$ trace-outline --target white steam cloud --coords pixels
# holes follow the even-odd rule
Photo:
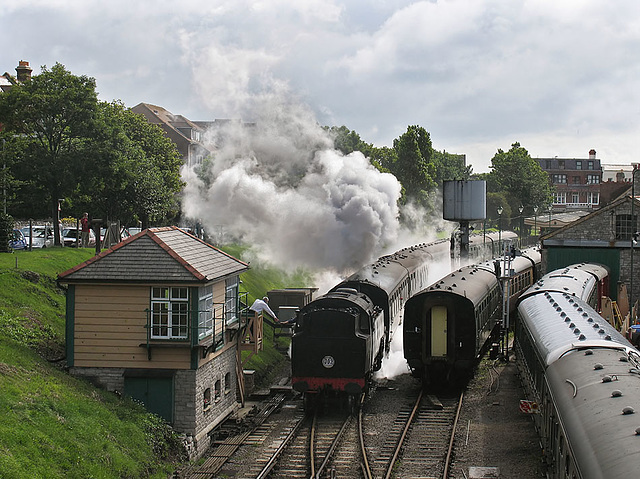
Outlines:
[[[361,153],[355,152],[345,156],[333,149],[328,133],[319,126],[308,110],[299,104],[285,101],[278,95],[267,95],[263,100],[256,122],[253,126],[235,122],[210,137],[219,145],[205,175],[211,179],[207,185],[193,170],[183,170],[183,177],[187,184],[182,208],[189,218],[199,219],[205,228],[212,232],[222,224],[226,233],[255,246],[263,258],[281,266],[329,269],[340,272],[351,270],[374,259],[385,247],[397,240],[399,230],[397,201],[400,195],[400,185],[393,175],[379,172]]]

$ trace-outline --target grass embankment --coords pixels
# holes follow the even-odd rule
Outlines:
[[[175,434],[157,417],[149,414],[137,403],[97,388],[85,381],[71,377],[60,367],[64,352],[65,295],[56,283],[57,274],[86,260],[95,253],[90,249],[51,248],[43,251],[0,253],[0,478],[58,478],[165,477],[174,470],[176,461],[181,460],[179,442]],[[251,299],[262,295],[269,289],[287,286],[286,282],[300,278],[289,278],[276,271],[261,271],[253,269],[241,279]],[[265,351],[251,359],[246,365],[264,377],[283,357],[273,346],[269,338],[270,328],[265,328]],[[243,248],[228,248],[230,254],[241,257]]]

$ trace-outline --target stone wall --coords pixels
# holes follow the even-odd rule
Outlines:
[[[124,368],[82,368],[72,367],[69,372],[72,376],[84,378],[89,381],[97,387],[110,391],[122,394],[124,391]]]
[[[209,432],[223,421],[239,407],[236,398],[237,381],[236,374],[236,348],[228,348],[195,371],[178,371],[175,380],[175,396],[176,420],[174,427],[177,431],[186,433],[193,437],[193,447],[195,456],[200,457],[210,445]],[[205,392],[208,388],[210,395],[210,401],[205,405]],[[216,384],[219,380],[220,394],[216,397]]]
[[[186,449],[192,459],[198,459],[210,446],[209,432],[222,422],[239,407],[236,397],[237,391],[236,362],[236,347],[231,347],[224,350],[197,370],[176,370],[173,383],[174,393],[174,420],[173,427],[176,432],[184,434]],[[124,389],[124,368],[80,368],[74,367],[69,370],[73,376],[84,378],[96,386],[113,392],[122,393]],[[206,405],[204,399],[206,389],[209,389],[211,399]],[[216,397],[216,384],[219,380],[220,392]]]

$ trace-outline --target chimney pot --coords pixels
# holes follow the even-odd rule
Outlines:
[[[29,62],[21,60],[16,68],[17,76],[17,81],[22,82],[29,81],[31,78],[32,69],[29,66]]]

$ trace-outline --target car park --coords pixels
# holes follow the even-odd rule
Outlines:
[[[23,250],[27,248],[27,243],[24,235],[20,229],[13,229],[12,235],[9,244],[10,248],[14,250]]]
[[[54,237],[53,228],[49,225],[36,225],[38,226],[24,227],[21,230],[24,236],[27,248],[31,245],[32,248],[46,248],[54,246]],[[31,232],[34,235],[30,238]]]
[[[81,232],[75,227],[65,227],[62,234],[65,247],[75,247],[79,238],[81,241]],[[96,239],[93,230],[90,230],[89,235],[89,242],[88,246],[91,247],[95,246]]]

